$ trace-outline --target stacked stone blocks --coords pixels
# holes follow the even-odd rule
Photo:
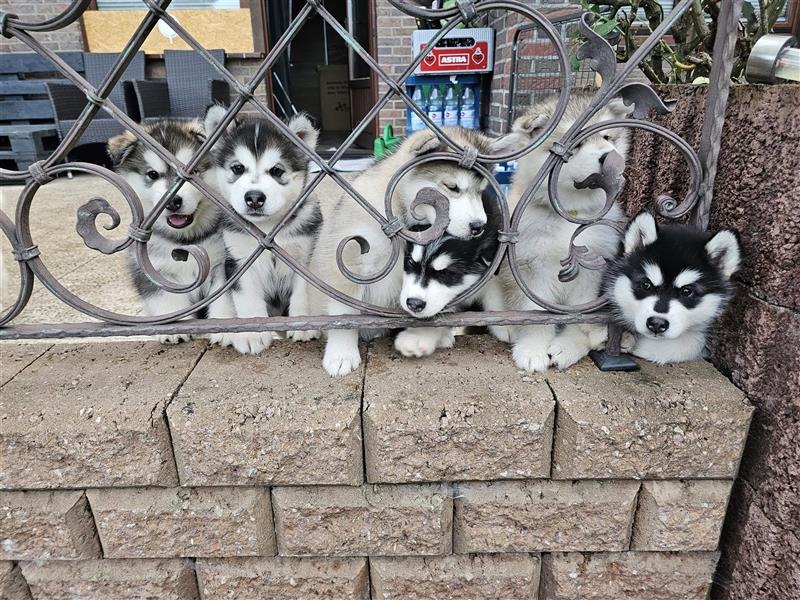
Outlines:
[[[708,364],[644,368],[638,373],[601,374],[587,361],[564,373],[533,376],[516,371],[505,347],[486,336],[462,336],[454,348],[424,360],[400,359],[385,340],[371,345],[361,372],[333,381],[319,368],[320,346],[278,343],[263,357],[244,357],[197,342],[167,348],[151,342],[44,346],[2,346],[0,365],[0,598],[232,598],[529,598],[548,599],[623,598],[707,598],[714,572],[720,530],[752,412],[741,393]]]

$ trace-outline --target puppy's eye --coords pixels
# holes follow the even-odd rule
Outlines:
[[[645,279],[640,282],[640,286],[642,290],[647,291],[648,291],[652,290],[654,286],[653,286],[652,282],[648,279]]]
[[[691,297],[695,295],[695,293],[694,289],[690,286],[684,286],[680,288],[680,295],[687,298]]]
[[[244,173],[245,169],[244,165],[243,165],[239,163],[233,163],[230,167],[231,171],[236,175],[240,175]]]
[[[611,141],[612,139],[611,135],[605,134],[604,136],[603,134],[603,139],[607,141]]]
[[[151,169],[151,170],[147,171],[146,175],[151,181],[155,181],[159,179],[160,178],[160,174],[155,170]]]
[[[284,174],[285,170],[278,166],[275,166],[270,169],[269,173],[272,177],[277,179],[281,178]]]
[[[450,191],[454,192],[455,193],[460,193],[460,189],[457,184],[447,183],[442,184]]]

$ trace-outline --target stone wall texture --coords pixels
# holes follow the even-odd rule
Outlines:
[[[0,346],[0,472],[0,599],[202,599],[395,598],[622,600],[705,600],[713,582],[725,510],[752,413],[741,392],[707,362],[677,369],[646,367],[637,373],[602,374],[586,360],[571,372],[532,377],[513,368],[507,347],[488,336],[458,336],[455,347],[427,359],[401,360],[383,340],[370,346],[362,371],[332,380],[319,367],[320,343],[276,342],[267,357],[243,358],[230,349],[210,348],[201,340],[170,347],[151,342]],[[669,469],[655,469],[656,456],[673,457]]]

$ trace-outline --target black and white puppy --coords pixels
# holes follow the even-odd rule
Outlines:
[[[481,234],[470,239],[460,238],[447,234],[427,245],[407,243],[404,257],[402,286],[400,294],[400,304],[405,311],[417,318],[424,319],[433,317],[442,312],[452,300],[475,284],[484,274],[494,259],[498,249],[498,232],[502,223],[502,218],[493,194],[487,190],[482,197],[487,223]],[[395,339],[395,349],[405,356],[420,357],[430,355],[438,348],[449,348],[455,343],[451,328],[415,327],[402,331]],[[497,310],[502,300],[497,281],[489,280],[477,293],[452,310],[480,309],[487,310]],[[411,230],[421,230],[425,226],[414,226]]]
[[[706,347],[708,333],[714,321],[723,311],[731,296],[731,277],[740,267],[740,245],[735,231],[722,230],[715,234],[680,225],[658,225],[651,213],[643,212],[630,222],[625,232],[623,254],[608,267],[602,287],[609,298],[615,318],[635,335],[633,354],[656,363],[682,362],[700,359]]]
[[[267,233],[282,219],[300,195],[307,181],[309,160],[303,151],[265,119],[246,118],[233,121],[215,146],[212,172],[216,186],[237,213]],[[231,295],[237,318],[308,315],[307,282],[269,251],[264,251],[231,288]],[[323,218],[316,198],[309,197],[276,234],[275,242],[301,264],[307,265]],[[226,255],[225,265],[228,278],[258,249],[258,240],[228,220],[223,231]],[[271,345],[274,334],[270,332],[223,334],[218,341],[223,345],[232,345],[241,353],[259,353]],[[307,116],[300,114],[288,121],[288,127],[312,149],[317,145],[318,132]],[[219,124],[226,111],[225,106],[215,105],[209,108],[205,117],[205,128],[209,133]],[[320,336],[318,331],[289,332],[292,339],[305,340]]]
[[[149,316],[164,315],[183,310],[205,298],[224,283],[224,246],[220,227],[221,217],[219,208],[190,183],[184,183],[156,220],[147,246],[149,257],[154,267],[167,279],[177,284],[191,284],[198,276],[198,264],[183,252],[176,253],[174,258],[173,252],[189,245],[201,246],[207,253],[212,267],[209,275],[201,286],[187,293],[172,293],[164,290],[151,281],[140,268],[131,253],[128,266],[136,289]],[[166,192],[176,181],[178,176],[173,166],[142,144],[133,133],[127,131],[108,140],[107,150],[116,172],[124,177],[138,195],[146,212],[152,210]],[[145,131],[167,150],[186,164],[206,138],[200,121],[163,120],[144,127]],[[206,309],[198,312],[197,317],[230,318],[234,314],[228,296],[224,294]],[[188,335],[160,336],[161,341],[171,343],[187,340]],[[198,172],[205,176],[210,166],[210,160],[205,160],[199,165]]]

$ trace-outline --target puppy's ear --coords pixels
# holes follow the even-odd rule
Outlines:
[[[547,113],[530,112],[514,120],[512,127],[512,132],[524,136],[531,139],[541,128],[545,126],[550,119],[551,115]]]
[[[658,236],[657,225],[654,216],[647,211],[643,211],[636,216],[628,225],[625,231],[624,238],[624,254],[628,255],[635,251],[640,249],[655,242]]]
[[[186,123],[187,129],[192,136],[196,139],[198,143],[202,144],[206,139],[206,134],[202,123],[198,120],[193,120]]]
[[[113,167],[118,167],[125,161],[135,148],[138,143],[136,136],[130,130],[110,138],[107,144],[107,152],[112,161]]]
[[[316,147],[319,135],[319,131],[313,124],[310,118],[305,113],[299,113],[291,118],[288,123],[288,127],[309,146],[313,149]]]
[[[525,145],[531,141],[530,136],[520,132],[512,130],[511,132],[489,141],[490,154],[502,154],[516,151],[522,149]]]
[[[741,261],[741,254],[740,245],[737,233],[731,230],[721,230],[710,239],[705,245],[705,249],[710,259],[720,270],[725,278],[729,279],[733,274],[739,270]]]
[[[409,153],[414,156],[418,156],[435,151],[440,148],[440,142],[435,132],[429,130],[425,130],[416,133],[410,136],[407,141]]]
[[[611,114],[613,119],[627,119],[634,111],[635,107],[633,103],[627,106],[621,97],[615,97],[607,103],[607,109]]]
[[[213,132],[223,119],[228,107],[222,104],[212,104],[207,109],[203,121],[203,131],[207,136]],[[228,126],[226,131],[230,131],[238,125],[238,121],[234,118]]]

